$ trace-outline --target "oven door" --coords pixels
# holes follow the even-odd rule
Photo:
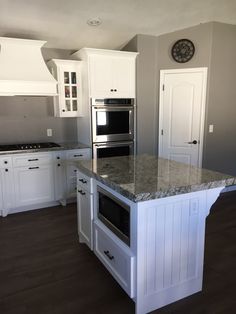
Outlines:
[[[134,106],[92,106],[92,128],[93,142],[119,141],[126,140],[133,140],[134,136]]]
[[[109,142],[103,143],[93,144],[93,158],[95,159],[108,157],[123,156],[133,155],[134,153],[134,144],[132,141],[129,141],[125,142]]]

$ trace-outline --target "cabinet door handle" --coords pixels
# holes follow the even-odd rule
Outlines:
[[[82,195],[86,195],[86,193],[81,190],[78,190],[78,194],[79,193]]]
[[[10,170],[6,169],[5,168],[5,172],[8,172]]]
[[[83,179],[80,179],[78,180],[84,184],[88,183],[87,182],[87,181]]]
[[[29,167],[29,170],[38,169],[40,168],[38,167]]]
[[[29,162],[34,161],[38,161],[40,159],[36,158],[34,159],[28,159]]]
[[[114,258],[114,256],[110,254],[111,253],[107,250],[108,251],[104,251],[104,254],[111,260],[115,259]]]
[[[83,157],[83,154],[75,154],[74,157]]]
[[[114,92],[117,92],[117,89],[114,89]]]
[[[4,164],[7,164],[8,162],[9,161],[4,161]]]
[[[62,165],[58,164],[56,165],[59,167]]]
[[[115,90],[111,89],[109,90],[112,92]]]

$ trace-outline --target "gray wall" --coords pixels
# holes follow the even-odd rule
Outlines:
[[[136,86],[137,94],[137,153],[140,154],[144,153],[155,154],[157,153],[157,125],[156,112],[157,108],[156,104],[157,98],[156,92],[157,72],[157,44],[156,37],[144,35],[136,35],[122,50],[131,51],[138,51],[139,53],[137,60]]]
[[[210,133],[206,132],[205,144],[203,163],[204,167],[220,171],[234,175],[236,175],[236,144],[235,140],[236,136],[236,124],[235,120],[236,114],[236,52],[236,26],[219,23],[213,23],[212,46],[212,51],[209,78],[209,94],[207,124],[214,124],[214,132]]]
[[[0,97],[0,144],[9,143],[34,142],[41,141],[70,142],[77,141],[77,127],[75,118],[62,119],[53,117],[53,97]],[[46,61],[52,58],[68,58],[70,54],[70,51],[55,49],[43,49],[42,52]],[[47,137],[46,132],[47,127],[53,129],[53,137]]]
[[[236,69],[235,55],[236,43],[236,26],[214,22],[210,22],[193,27],[156,37],[145,35],[136,35],[134,44],[134,39],[124,47],[125,50],[136,51],[140,52],[137,65],[137,101],[139,106],[138,123],[138,153],[150,153],[157,152],[158,141],[159,83],[159,73],[161,69],[185,68],[200,67],[208,67],[208,82],[204,139],[203,162],[203,167],[231,174],[236,176],[236,146],[233,141],[236,131],[236,124],[234,120],[236,115],[236,103],[235,105],[236,93],[235,83]],[[180,38],[189,38],[194,42],[196,50],[194,57],[187,64],[179,64],[173,61],[170,52],[173,43]],[[214,124],[214,133],[208,133],[208,128],[209,124]]]

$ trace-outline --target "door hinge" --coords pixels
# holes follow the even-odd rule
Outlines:
[[[165,85],[163,83],[162,88],[163,92],[165,89]]]
[[[163,128],[161,131],[161,135],[163,135],[164,131],[163,133]]]

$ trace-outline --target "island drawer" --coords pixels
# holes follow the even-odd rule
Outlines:
[[[33,154],[20,154],[18,155],[13,157],[13,165],[14,167],[31,166],[37,165],[48,164],[52,162],[52,154],[50,153],[37,153]]]
[[[91,193],[93,192],[92,178],[89,177],[78,170],[77,171],[77,186],[81,187],[81,188],[86,190]]]
[[[116,240],[111,237],[109,230],[106,230],[99,221],[94,221],[94,251],[96,255],[107,269],[121,286],[132,299],[134,296],[134,262],[135,258],[130,249],[126,248],[124,244],[118,239]]]

